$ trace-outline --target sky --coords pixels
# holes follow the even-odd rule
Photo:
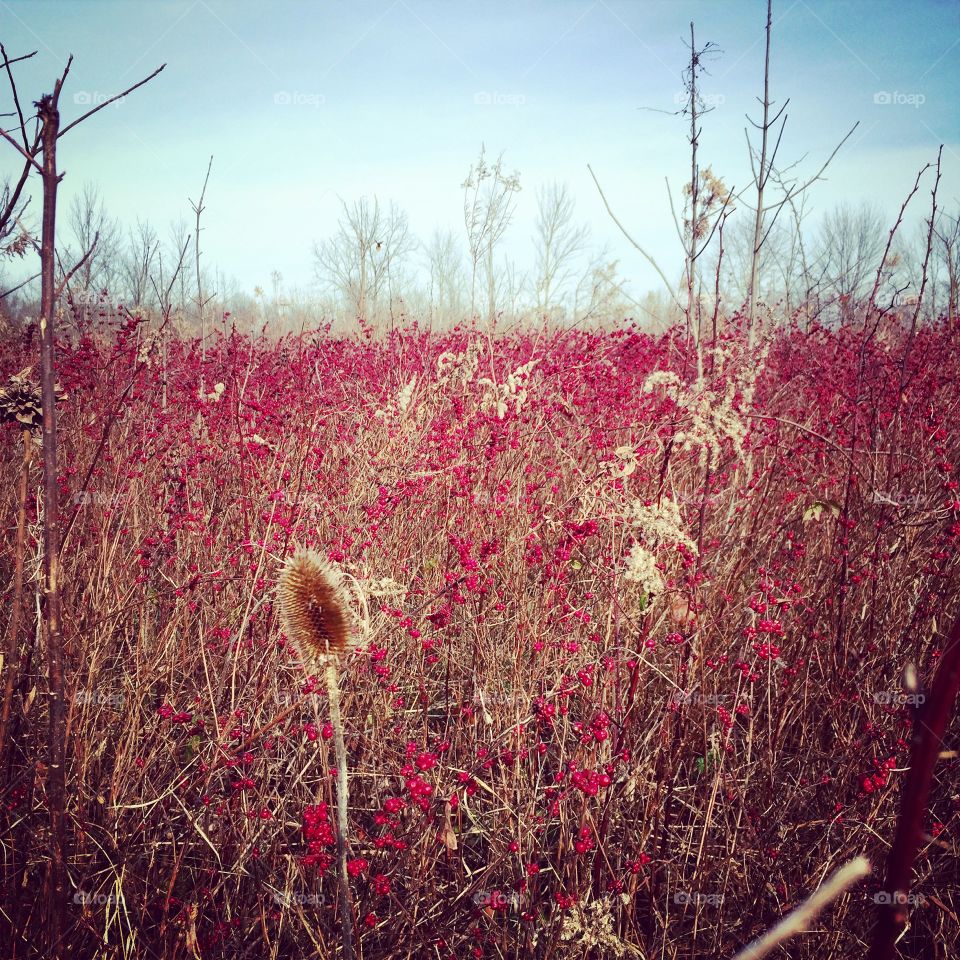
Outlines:
[[[335,231],[340,202],[366,197],[397,201],[420,238],[447,227],[464,239],[462,183],[481,146],[520,174],[521,193],[503,251],[525,269],[531,265],[537,187],[566,181],[598,250],[606,244],[635,296],[658,286],[656,275],[611,223],[586,166],[591,164],[614,210],[631,233],[674,276],[683,264],[665,183],[677,198],[690,169],[686,126],[678,107],[691,20],[698,40],[718,45],[700,87],[714,109],[702,119],[700,161],[737,189],[751,180],[745,114],[757,117],[763,78],[765,0],[559,0],[532,2],[261,0],[0,0],[0,37],[10,56],[37,50],[37,57],[14,67],[22,101],[49,91],[71,53],[75,57],[60,104],[64,123],[166,64],[158,78],[64,136],[58,147],[64,204],[89,181],[98,184],[109,213],[127,224],[146,218],[165,236],[170,221],[191,215],[189,198],[197,200],[210,156],[214,157],[203,222],[203,259],[236,279],[240,290],[271,289],[270,273],[280,271],[285,289],[309,290],[314,282],[312,245]],[[771,95],[778,106],[790,98],[779,160],[812,177],[855,122],[860,124],[810,194],[813,221],[839,202],[875,202],[892,224],[919,171],[944,143],[941,202],[955,205],[960,197],[959,6],[954,0],[774,0]],[[16,153],[0,142],[0,179],[17,170]],[[930,209],[927,186],[910,214],[917,222]],[[12,109],[9,87],[2,87],[0,114]]]

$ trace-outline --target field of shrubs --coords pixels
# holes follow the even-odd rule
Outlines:
[[[877,913],[915,716],[959,609],[960,334],[955,327],[860,315],[831,328],[786,322],[750,339],[734,315],[717,338],[694,343],[680,327],[652,336],[627,323],[617,330],[530,327],[503,333],[467,326],[430,334],[412,324],[381,336],[315,330],[274,340],[231,329],[231,319],[202,347],[132,313],[110,310],[64,335],[58,355],[69,855],[65,937],[77,958],[276,958],[339,955],[333,731],[325,686],[307,673],[279,622],[275,588],[282,562],[301,546],[320,552],[344,577],[359,642],[340,671],[349,781],[349,869],[356,954],[365,958],[729,958],[808,896],[836,867],[863,853],[875,868],[774,956],[837,959],[864,956]],[[4,694],[0,831],[3,953],[28,958],[43,937],[50,822],[45,792],[46,670],[41,625],[41,464],[35,436],[14,419],[2,429],[5,662],[16,670]],[[946,958],[959,949],[960,723],[952,719],[935,772],[901,956]],[[0,345],[0,380],[30,389],[37,343],[26,333]],[[919,685],[903,686],[906,665],[915,665]]]

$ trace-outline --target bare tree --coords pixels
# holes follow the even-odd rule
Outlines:
[[[156,233],[148,221],[142,221],[138,218],[135,228],[129,230],[127,247],[120,259],[120,271],[126,300],[133,306],[145,306],[150,289],[150,278],[153,272],[154,263],[158,255],[159,243]]]
[[[32,235],[23,222],[23,218],[30,201],[30,197],[22,198],[20,192],[23,188],[17,183],[13,183],[7,178],[0,189],[0,257],[8,258],[21,257],[31,248]]]
[[[171,268],[179,262],[180,253],[191,244],[192,234],[186,221],[182,216],[170,224],[167,244],[165,250],[158,252],[158,277],[161,288],[167,283],[168,274],[174,278],[174,283],[168,294],[168,302],[179,322],[183,322],[183,316],[188,300],[188,278],[186,270],[178,270],[174,275]]]
[[[630,299],[623,290],[626,280],[618,275],[618,260],[610,260],[606,248],[593,258],[576,285],[574,293],[573,318],[575,323],[620,321],[630,313]]]
[[[774,225],[757,255],[756,293],[759,299],[767,303],[782,299],[788,302],[795,296],[802,272],[800,263],[799,238],[788,221]],[[749,306],[752,270],[754,259],[754,220],[735,217],[726,227],[723,237],[723,254],[722,259],[715,243],[707,262],[708,271],[716,275],[718,271],[722,298],[727,305],[736,308]]]
[[[73,60],[70,56],[62,74],[55,81],[52,94],[44,94],[36,103],[37,133],[30,138],[10,65],[13,61],[0,49],[16,109],[19,139],[0,127],[0,136],[17,151],[27,166],[27,175],[35,171],[41,178],[43,193],[41,248],[41,308],[40,312],[43,482],[43,614],[47,652],[48,700],[48,759],[45,789],[50,818],[50,858],[46,889],[47,941],[45,955],[60,958],[71,952],[62,937],[67,902],[68,819],[66,801],[67,744],[65,663],[60,572],[61,537],[56,404],[57,399],[55,345],[56,304],[65,286],[96,249],[98,238],[95,234],[78,261],[56,282],[56,226],[58,186],[63,175],[57,168],[57,143],[69,131],[106,106],[153,79],[163,67],[114,97],[108,98],[62,127],[58,102]]]
[[[686,101],[679,113],[689,119],[690,177],[682,189],[685,198],[682,230],[678,223],[671,194],[670,203],[678,235],[684,250],[684,276],[687,296],[685,312],[688,332],[696,346],[698,375],[703,375],[703,360],[701,344],[700,294],[696,291],[698,262],[709,246],[714,234],[731,212],[732,191],[707,167],[701,170],[698,161],[700,130],[698,119],[713,109],[707,105],[701,94],[698,81],[706,71],[706,63],[719,52],[716,44],[708,42],[701,48],[696,47],[694,23],[690,21],[689,62],[683,73],[683,78]]]
[[[194,252],[196,287],[196,303],[201,353],[200,392],[205,392],[205,378],[203,370],[203,363],[205,359],[205,307],[215,294],[204,297],[203,274],[201,270],[201,249],[200,245],[201,217],[205,207],[205,199],[212,166],[213,156],[211,155],[198,202],[189,201],[195,216]]]
[[[339,294],[355,312],[355,316],[365,319],[375,318],[385,296],[391,309],[394,288],[399,282],[404,262],[416,245],[410,232],[407,216],[393,201],[384,210],[375,196],[372,202],[365,197],[350,204],[342,201],[343,213],[336,233],[327,240],[314,245],[315,272],[318,280]]]
[[[685,314],[689,335],[696,339],[698,370],[702,374],[702,354],[700,349],[698,300],[696,292],[698,261],[710,245],[713,235],[732,211],[733,191],[728,189],[709,167],[701,171],[698,164],[700,128],[697,121],[712,109],[701,96],[698,82],[706,67],[706,62],[719,52],[716,44],[709,42],[699,50],[696,45],[694,23],[690,22],[689,61],[683,72],[685,98],[683,106],[670,114],[689,118],[690,178],[682,190],[685,198],[682,228],[676,212],[668,180],[667,188],[676,231],[684,251],[684,284],[686,288],[686,307],[681,306],[675,284],[671,282],[653,256],[633,238],[614,213],[590,164],[588,169],[609,215],[631,245],[649,262],[663,282],[676,307]]]
[[[497,282],[494,266],[495,251],[513,217],[516,193],[521,189],[518,172],[508,173],[504,171],[502,153],[491,167],[485,160],[485,147],[482,146],[477,162],[472,164],[462,187],[464,194],[464,219],[471,262],[471,313],[476,316],[476,290],[478,267],[482,263],[485,271],[487,291],[487,317],[490,324],[496,322]]]
[[[575,262],[586,246],[589,236],[589,228],[585,225],[575,225],[574,220],[575,206],[567,185],[554,182],[539,189],[537,194],[538,208],[534,240],[536,257],[535,302],[538,311],[548,313],[558,299],[562,299],[575,275]]]
[[[802,183],[795,179],[789,180],[785,176],[796,164],[778,171],[775,164],[787,120],[786,110],[789,99],[771,116],[773,102],[770,97],[770,56],[772,25],[772,0],[767,0],[767,12],[765,30],[764,87],[762,100],[758,98],[763,110],[760,122],[746,118],[754,128],[760,131],[760,149],[755,149],[750,139],[749,132],[745,130],[752,173],[752,186],[755,192],[755,198],[750,208],[753,214],[752,245],[747,288],[747,311],[749,327],[749,343],[754,343],[756,332],[755,316],[764,264],[761,259],[761,252],[765,244],[773,238],[771,232],[781,212],[789,205],[796,211],[795,200],[820,178],[840,148],[859,125],[859,120],[836,146],[824,164],[813,177]],[[783,196],[774,203],[768,203],[766,191],[771,178],[780,186]]]
[[[22,237],[27,233],[21,220],[30,202],[29,196],[23,196],[32,169],[31,158],[36,155],[40,147],[40,130],[37,126],[32,136],[27,130],[27,124],[12,73],[12,65],[36,56],[36,51],[20,57],[9,58],[2,44],[0,44],[0,67],[6,72],[12,95],[14,112],[1,114],[0,117],[17,116],[19,139],[12,141],[20,153],[21,168],[14,178],[5,177],[0,195],[0,251],[8,255],[22,255],[25,249],[23,240],[16,247],[17,239],[10,240],[15,231]],[[5,139],[11,139],[7,133]]]
[[[932,229],[935,240],[935,251],[934,261],[938,267],[942,265],[946,274],[946,287],[947,319],[951,326],[956,325],[958,314],[958,283],[960,283],[960,210],[953,214],[942,211]]]
[[[87,255],[75,273],[73,283],[80,293],[74,297],[75,302],[88,303],[102,290],[110,287],[117,258],[119,227],[116,221],[108,216],[98,185],[85,181],[79,194],[74,196],[69,207],[68,224],[72,235],[64,254],[64,261],[76,262],[86,250]]]
[[[429,314],[431,325],[436,319],[441,321],[458,318],[463,309],[464,278],[462,253],[452,232],[435,230],[430,241],[423,249],[425,264],[429,274]]]
[[[498,306],[500,313],[504,313],[512,319],[518,319],[521,312],[521,300],[524,294],[527,282],[526,274],[519,271],[515,262],[509,258],[503,258],[496,270],[495,295],[495,302]]]
[[[815,277],[813,291],[818,303],[838,301],[843,312],[847,313],[854,305],[858,297],[867,293],[884,249],[886,231],[882,212],[874,205],[864,203],[857,207],[844,203],[829,212],[822,222],[815,247],[814,260]]]
[[[22,260],[38,247],[32,231],[21,220],[29,202],[29,198],[19,201],[13,198],[13,191],[17,188],[8,181],[4,182],[0,195],[0,214],[9,207],[10,215],[6,221],[0,223],[0,301],[22,289],[39,277],[39,273],[8,283],[4,281],[3,268],[4,262]]]

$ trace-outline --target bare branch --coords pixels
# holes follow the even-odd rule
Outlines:
[[[61,281],[56,287],[54,300],[58,298],[74,275],[94,253],[99,239],[99,231],[95,234],[92,242],[86,251],[82,256],[69,271],[65,273]]]
[[[12,145],[25,160],[27,165],[33,167],[38,173],[42,173],[42,168],[36,159],[32,156],[15,140],[5,131],[0,128],[0,136]]]
[[[887,861],[886,891],[889,895],[887,902],[880,905],[880,914],[869,956],[870,960],[889,960],[894,956],[897,937],[902,933],[907,920],[907,905],[914,864],[923,833],[923,819],[927,808],[930,788],[941,742],[960,690],[960,618],[954,624],[940,659],[930,692],[914,716],[910,764],[901,792],[901,808],[894,839]]]
[[[796,196],[803,192],[819,180],[824,172],[845,142],[847,141],[859,125],[860,121],[857,121],[843,138],[839,142],[816,174],[800,187],[791,191],[791,196]],[[778,207],[782,207],[786,200],[777,204]]]
[[[664,283],[674,303],[679,309],[683,309],[678,300],[667,277],[652,256],[634,240],[613,212],[597,179],[589,163],[587,167],[592,177],[607,211],[613,221],[618,227],[626,238],[634,247],[654,268]]]
[[[932,164],[928,162],[918,173],[913,187],[902,203],[897,219],[889,232],[887,242],[878,266],[874,284],[868,301],[875,306],[875,299],[881,284],[883,271],[897,231],[902,222],[905,211],[911,200],[919,189],[920,181],[926,171],[931,168]],[[939,157],[938,155],[937,174],[937,182],[939,182]],[[930,245],[928,237],[928,256]]]
[[[36,151],[30,149],[29,140],[26,130],[26,123],[20,103],[17,88],[10,68],[12,63],[27,59],[35,55],[36,51],[30,54],[12,60],[8,58],[2,43],[0,43],[0,54],[4,59],[3,65],[7,73],[16,109],[22,136],[24,149],[32,155]]]
[[[0,44],[0,52],[4,57],[4,63],[0,65],[5,68],[10,65],[32,58],[37,54],[37,51],[10,59],[8,59],[2,44]]]
[[[32,276],[17,285],[2,292],[0,292],[0,300],[1,300],[14,293],[41,276],[39,272]]]
[[[805,901],[785,917],[772,929],[749,945],[735,956],[734,960],[760,960],[781,943],[797,934],[807,930],[810,922],[828,905],[852,886],[870,873],[871,867],[870,862],[862,856],[850,861],[838,870]]]
[[[176,267],[171,276],[170,281],[161,297],[159,290],[153,277],[151,277],[151,282],[157,295],[162,312],[165,308],[164,305],[169,303],[169,296],[181,270],[192,237],[188,235],[181,251]]]
[[[112,103],[123,98],[138,88],[142,86],[151,80],[164,70],[166,64],[163,64],[151,74],[120,93],[106,100],[84,114],[80,117],[70,123],[60,131],[59,137],[61,137],[74,127],[81,123],[100,110]],[[66,75],[65,71],[64,80]]]
[[[51,97],[51,102],[54,109],[57,109],[59,104],[59,97],[71,67],[73,59],[73,55],[71,53],[68,57],[67,63],[62,74],[55,83],[54,87],[54,91]]]
[[[684,245],[684,239],[676,212],[671,189],[669,183],[669,178],[665,176],[665,181],[667,190],[670,209],[676,232],[681,245]]]

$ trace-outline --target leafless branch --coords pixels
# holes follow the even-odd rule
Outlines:
[[[790,913],[785,916],[777,925],[737,954],[734,960],[761,960],[779,945],[797,934],[807,930],[810,922],[828,905],[852,886],[870,873],[871,866],[868,860],[861,856],[849,862],[839,869],[806,900]]]
[[[34,57],[37,53],[37,50],[27,54],[12,58],[8,58],[2,44],[0,44],[0,53],[4,58],[4,63],[0,65],[5,68],[11,65]]]
[[[162,296],[157,286],[155,279],[151,276],[151,283],[157,296],[160,307],[162,312],[166,312],[165,305],[169,304],[169,300],[170,294],[182,268],[186,253],[191,241],[191,237],[189,234],[180,253],[176,267],[171,276],[170,281],[166,287]]]
[[[0,136],[13,146],[24,159],[28,165],[33,167],[38,172],[42,173],[42,168],[36,159],[32,156],[14,139],[5,131],[0,128]]]
[[[28,137],[26,131],[26,123],[21,106],[15,81],[14,80],[11,68],[11,64],[27,59],[35,55],[36,51],[32,53],[12,60],[8,58],[2,43],[0,43],[0,54],[4,59],[3,65],[6,70],[8,77],[14,102],[16,109],[22,136],[24,149],[32,155],[35,153],[35,144],[33,150],[31,150]]]
[[[889,231],[887,242],[879,263],[869,301],[870,305],[875,305],[875,301],[882,279],[883,271],[893,243],[894,238],[902,222],[907,207],[919,188],[920,181],[926,171],[931,168],[932,164],[928,162],[918,173],[913,187],[902,203],[897,219]],[[938,159],[938,171],[937,180],[939,180],[939,156]],[[928,242],[928,252],[931,243]]]
[[[0,293],[0,300],[1,300],[14,293],[33,281],[40,277],[40,273],[38,272],[15,286]]]
[[[80,117],[70,123],[60,131],[59,137],[61,137],[71,129],[81,123],[100,110],[112,103],[123,98],[138,88],[142,86],[151,80],[164,70],[166,64],[163,64],[151,74],[120,93],[106,100],[84,114]]]
[[[59,298],[69,282],[74,275],[93,254],[96,248],[99,237],[99,232],[95,233],[91,244],[81,257],[68,272],[66,272],[56,288],[55,299]]]
[[[667,277],[652,256],[634,240],[612,210],[591,166],[588,163],[587,167],[592,177],[607,211],[611,218],[626,238],[634,247],[654,268],[664,283],[674,303],[679,309],[683,309],[678,300]]]

